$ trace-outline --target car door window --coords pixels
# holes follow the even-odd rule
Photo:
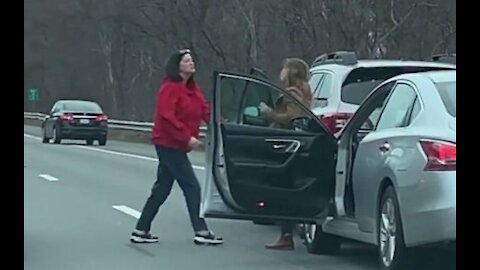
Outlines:
[[[407,123],[407,125],[409,125],[415,120],[416,116],[420,113],[421,107],[420,101],[418,96],[417,96],[412,106],[411,110]]]
[[[380,117],[376,130],[380,130],[392,128],[397,128],[407,126],[409,118],[408,117],[412,107],[413,107],[416,97],[416,93],[414,89],[410,86],[406,84],[401,83],[396,85]]]
[[[274,98],[273,93],[267,86],[250,81],[231,78],[222,78],[222,92],[220,93],[221,105],[220,112],[222,121],[233,124],[243,124],[243,112],[248,111],[252,117],[256,117],[259,118],[258,113],[258,107],[261,101],[272,107]],[[259,121],[256,125],[262,125]],[[246,110],[247,106],[249,109]]]
[[[298,103],[292,100],[293,98],[266,84],[250,81],[232,78],[224,78],[222,82],[223,88],[221,95],[221,116],[224,122],[231,124],[269,127],[273,129],[287,129],[294,130],[293,120],[299,118],[304,118],[303,121],[307,127],[309,121],[313,120],[313,116],[308,116],[307,109]],[[273,111],[272,115],[268,116],[261,113],[259,107],[262,102],[270,107]]]
[[[360,127],[359,132],[364,134],[365,132],[369,132],[375,129],[378,123],[382,111],[393,87],[396,83],[394,81],[386,84],[382,86],[375,90],[375,94],[376,93],[364,107],[368,114],[368,118],[365,119]],[[365,136],[363,134],[362,138]]]

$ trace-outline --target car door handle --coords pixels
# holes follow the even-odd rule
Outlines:
[[[283,139],[267,139],[264,141],[268,142],[272,142],[274,143],[272,147],[277,150],[280,149],[285,149],[285,152],[289,153],[293,153],[292,154],[297,152],[301,146],[301,142],[297,140]]]
[[[285,144],[274,144],[273,147],[275,149],[283,149],[287,147]]]
[[[379,146],[379,150],[383,152],[386,152],[390,150],[390,146],[386,141],[385,143]]]

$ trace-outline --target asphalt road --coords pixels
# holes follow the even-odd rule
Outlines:
[[[344,270],[377,269],[376,253],[373,247],[356,243],[346,243],[339,254],[334,256],[321,256],[308,254],[299,240],[295,251],[271,251],[263,248],[263,244],[276,238],[278,231],[277,227],[255,225],[247,221],[208,220],[211,229],[226,239],[225,245],[215,247],[195,246],[192,241],[192,233],[183,196],[179,187],[175,184],[172,194],[161,209],[153,225],[152,232],[160,237],[159,244],[143,245],[133,245],[127,239],[136,222],[136,218],[148,195],[155,176],[157,162],[152,146],[140,144],[110,141],[106,147],[86,147],[83,142],[66,142],[62,145],[42,144],[39,137],[40,131],[39,127],[24,126],[24,269],[47,270],[70,270],[183,269],[215,270],[226,269],[327,269]],[[422,260],[423,269],[454,269],[455,259],[453,255],[428,251]],[[203,153],[195,152],[190,155],[200,182],[204,180]]]

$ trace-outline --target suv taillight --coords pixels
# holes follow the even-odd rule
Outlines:
[[[108,120],[108,116],[106,115],[99,115],[96,117],[96,121],[101,122],[107,121]]]
[[[451,143],[447,142],[428,140],[420,140],[420,144],[423,150],[427,157],[427,163],[424,170],[427,171],[456,171],[456,144]]]
[[[333,134],[337,133],[339,131],[344,127],[347,122],[353,115],[352,113],[335,113],[331,114],[327,114],[323,115],[320,117],[321,119],[325,124],[331,132]]]
[[[69,123],[73,123],[74,121],[74,119],[73,114],[71,114],[65,113],[67,114],[63,114],[61,117],[61,121],[62,120]]]

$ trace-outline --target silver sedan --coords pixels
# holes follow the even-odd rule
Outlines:
[[[380,262],[387,269],[398,269],[396,266],[408,262],[408,248],[421,245],[456,241],[456,71],[442,71],[401,75],[382,84],[369,96],[343,131],[339,141],[337,171],[336,201],[338,216],[348,218],[358,225],[358,231],[354,233],[345,222],[338,222],[341,218],[325,223],[323,228],[338,235],[368,242],[379,245]],[[343,225],[343,230],[334,225],[337,220],[337,225]]]

